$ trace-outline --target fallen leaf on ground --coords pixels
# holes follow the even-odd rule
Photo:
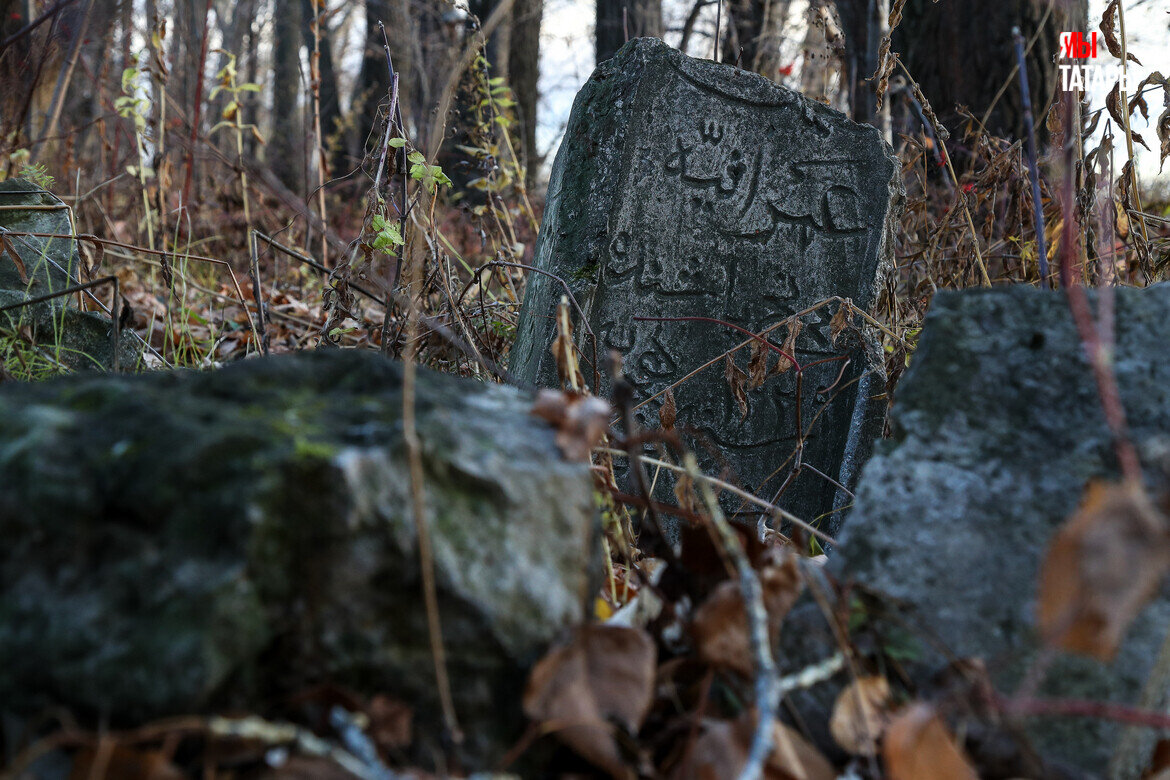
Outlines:
[[[753,709],[734,721],[708,720],[704,722],[702,732],[670,777],[674,780],[719,780],[737,777],[747,761],[756,725],[756,715]],[[832,780],[838,774],[825,757],[798,732],[785,724],[776,721],[773,728],[773,749],[765,763],[763,777],[767,780]]]
[[[396,699],[383,695],[377,695],[370,701],[366,712],[370,722],[367,732],[378,746],[386,750],[397,750],[409,746],[413,739],[412,729],[413,717],[413,709]]]
[[[977,774],[941,719],[930,705],[918,703],[911,705],[896,716],[887,728],[882,747],[883,760],[889,780],[978,780]]]
[[[880,676],[859,677],[838,694],[829,723],[831,735],[841,748],[854,755],[872,756],[877,754],[879,740],[889,720],[891,692],[888,681]]]
[[[1166,519],[1150,502],[1141,484],[1091,482],[1080,507],[1058,532],[1049,547],[1041,572],[1038,603],[1038,626],[1044,639],[1058,648],[1108,661],[1112,659],[1129,625],[1158,588],[1170,567],[1170,539]]]
[[[696,611],[691,628],[701,658],[709,664],[730,668],[748,677],[754,673],[754,657],[750,642],[750,632],[739,582],[735,580],[726,580],[717,585],[710,595]],[[802,583],[798,565],[794,556],[789,555],[776,564],[765,566],[759,573],[768,619],[769,636],[774,646],[784,618],[800,595]]]
[[[523,699],[523,707],[527,716],[588,760],[614,777],[628,777],[634,774],[623,759],[611,724],[616,723],[633,735],[637,733],[652,703],[657,649],[647,633],[638,629],[591,624],[579,629],[567,645],[552,649],[532,670]]]
[[[181,780],[185,776],[161,750],[139,750],[123,745],[114,745],[107,742],[95,748],[84,748],[75,756],[69,780],[84,780],[88,778],[119,778],[123,780]]]

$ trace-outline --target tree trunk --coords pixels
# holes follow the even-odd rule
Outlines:
[[[846,90],[851,118],[859,122],[875,124],[876,116],[875,84],[866,80],[875,72],[877,65],[877,55],[883,21],[880,17],[880,3],[876,0],[836,0],[835,5],[844,36],[843,68],[845,81],[842,88]]]
[[[323,20],[320,32],[319,85],[321,144],[329,152],[331,140],[338,132],[341,115],[338,82],[334,63],[332,43],[327,26]],[[314,50],[314,18],[312,0],[301,0],[302,25],[304,33],[304,43],[310,53]],[[331,166],[336,172],[345,164],[341,154],[328,154]]]
[[[282,2],[275,16],[274,72],[273,77],[273,125],[268,147],[268,161],[272,170],[285,185],[295,192],[301,192],[303,187],[303,137],[300,119],[299,101],[300,91],[300,50],[302,39],[299,5]]]
[[[543,0],[516,0],[512,10],[513,17],[508,60],[509,81],[517,104],[517,113],[523,138],[523,152],[526,169],[527,182],[530,187],[534,184],[542,161],[536,144],[540,42],[540,33],[543,11]]]
[[[727,17],[726,33],[721,48],[721,60],[728,64],[735,64],[744,69],[753,71],[773,80],[778,78],[782,64],[779,58],[783,26],[789,10],[790,0],[732,0],[724,6]]]
[[[613,56],[628,38],[643,37],[663,37],[662,0],[596,0],[596,62],[599,63]]]
[[[356,137],[352,147],[352,156],[355,164],[364,158],[364,144],[369,134],[377,129],[379,103],[387,97],[390,85],[387,65],[378,23],[389,17],[390,9],[387,0],[366,0],[366,26],[361,66],[354,87],[352,103],[357,119]],[[410,68],[409,47],[398,50],[395,46],[396,41],[392,41],[395,68],[401,73],[408,73]],[[393,29],[388,26],[386,35],[395,37]],[[400,82],[400,98],[405,85]],[[408,113],[404,105],[403,114]]]
[[[1048,5],[1030,0],[951,0],[936,4],[931,0],[907,0],[902,23],[895,32],[893,44],[942,121],[951,131],[957,127],[956,105],[965,105],[979,118],[991,108],[987,129],[992,133],[1019,139],[1023,137],[1023,103],[1015,77],[1010,77],[1015,63],[1012,34],[1012,26],[1018,26],[1027,41],[1040,30],[1027,62],[1032,104],[1039,133],[1043,131],[1045,113],[1059,87],[1059,72],[1054,61],[1059,47],[1059,32],[1087,30],[1087,0],[1075,0],[1071,11],[1061,4],[1054,4],[1050,19],[1040,28]],[[994,97],[1009,78],[1011,82],[997,102]]]

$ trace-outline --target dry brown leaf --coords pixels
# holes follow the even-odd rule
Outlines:
[[[1125,126],[1122,117],[1121,110],[1120,87],[1120,82],[1117,82],[1106,96],[1106,107],[1110,115],[1117,124],[1121,127]]]
[[[1131,107],[1140,100],[1144,111],[1144,100],[1141,96],[1143,89],[1148,85],[1160,85],[1163,90],[1163,104],[1165,108],[1158,118],[1154,126],[1159,142],[1160,172],[1165,161],[1170,155],[1170,80],[1158,71],[1154,71],[1145,77],[1135,90],[1135,96],[1131,102]]]
[[[573,333],[568,298],[563,295],[557,310],[557,335],[553,342],[551,349],[561,383],[578,392],[585,387],[585,379],[580,369],[577,357],[577,348],[573,338]]]
[[[546,389],[541,389],[530,412],[548,422],[556,429],[556,442],[565,458],[572,461],[588,461],[592,448],[602,440],[608,428],[611,410],[608,403],[594,396]]]
[[[698,514],[701,510],[701,506],[698,500],[693,480],[689,474],[684,473],[679,475],[674,488],[674,494],[679,507],[691,513]]]
[[[413,740],[413,709],[396,699],[381,694],[373,697],[365,711],[369,719],[368,733],[377,746],[385,750],[400,750],[410,745]]]
[[[6,254],[12,260],[16,267],[22,284],[28,285],[29,280],[27,270],[22,258],[13,247],[6,235],[0,233],[0,254]]]
[[[750,356],[748,366],[749,383],[747,388],[753,390],[763,385],[767,378],[767,360],[770,350],[758,340],[753,339],[750,345]]]
[[[662,405],[659,408],[659,417],[660,427],[665,431],[672,431],[675,426],[677,411],[676,402],[671,388],[668,387],[664,393]]]
[[[70,774],[70,780],[86,780],[93,777],[116,778],[123,780],[181,780],[187,776],[176,767],[162,750],[140,750],[124,745],[114,745],[107,742],[95,748],[83,748],[75,756]]]
[[[834,706],[829,725],[831,734],[839,746],[847,752],[856,755],[872,756],[877,754],[879,741],[889,719],[891,693],[888,681],[879,675],[859,678],[846,687],[838,696]]]
[[[1161,172],[1167,158],[1170,157],[1170,107],[1167,107],[1159,117],[1156,131],[1160,144],[1160,167],[1159,172]]]
[[[1151,504],[1141,484],[1091,482],[1080,507],[1058,531],[1042,565],[1038,604],[1038,624],[1042,637],[1059,648],[1107,661],[1112,659],[1128,626],[1159,586],[1170,567],[1170,538],[1165,517]]]
[[[747,760],[756,724],[755,711],[748,711],[735,721],[704,720],[702,733],[688,752],[684,760],[671,774],[672,780],[719,780],[737,777]],[[831,780],[838,775],[827,759],[798,732],[784,724],[777,722],[773,730],[773,750],[765,764],[763,776],[766,780]]]
[[[749,678],[753,673],[754,663],[746,612],[739,582],[727,579],[716,587],[695,613],[691,628],[700,657],[709,664],[730,668]],[[774,645],[782,622],[801,592],[802,582],[795,556],[787,555],[778,563],[764,567],[759,573],[768,620],[769,635]]]
[[[741,412],[741,419],[746,418],[749,412],[749,408],[745,388],[747,380],[747,374],[736,365],[732,356],[729,354],[725,356],[725,378]]]
[[[838,773],[824,756],[798,732],[785,724],[776,722],[773,732],[773,751],[769,757],[765,770],[765,777],[783,780],[832,780]]]
[[[789,355],[795,357],[796,353],[796,340],[803,327],[803,323],[799,320],[794,319],[787,322],[787,334],[784,342],[781,348]],[[779,375],[787,371],[793,367],[793,363],[787,358],[781,355],[772,369],[771,374]]]
[[[1116,58],[1121,59],[1122,55],[1122,47],[1115,31],[1115,16],[1118,9],[1118,0],[1111,0],[1103,14],[1101,23],[1099,27],[1103,34],[1106,45],[1111,54]],[[1142,65],[1140,61],[1131,53],[1127,52],[1128,60]]]
[[[978,780],[978,776],[961,749],[955,742],[945,725],[929,704],[917,703],[911,705],[898,714],[888,726],[883,743],[882,755],[889,780]]]
[[[830,324],[830,329],[831,343],[835,346],[838,336],[852,323],[853,315],[852,306],[843,303],[838,309],[831,319]]]
[[[633,776],[623,759],[614,736],[612,723],[617,723],[631,733],[638,731],[652,703],[657,648],[650,636],[640,629],[601,625],[590,625],[578,629],[569,643],[551,650],[532,670],[523,698],[523,711],[544,730],[550,732],[584,758],[615,777]]]

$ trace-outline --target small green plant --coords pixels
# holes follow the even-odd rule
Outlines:
[[[381,214],[375,214],[371,219],[370,226],[375,235],[372,246],[375,251],[386,253],[393,251],[393,247],[401,246],[405,244],[398,225],[388,220]]]
[[[42,163],[29,164],[30,150],[22,148],[13,152],[9,155],[7,171],[16,171],[15,177],[25,179],[46,190],[50,190],[54,187],[55,181],[53,177],[48,174],[47,167]]]
[[[213,100],[222,92],[228,93],[232,98],[222,111],[221,121],[212,127],[210,134],[213,135],[223,129],[230,129],[235,138],[239,167],[239,175],[245,222],[250,238],[251,232],[251,218],[248,188],[247,174],[243,164],[243,139],[245,132],[250,133],[260,145],[266,142],[255,123],[244,123],[242,112],[242,96],[249,92],[261,92],[261,87],[254,83],[239,83],[236,59],[234,54],[218,48],[216,52],[225,55],[227,59],[226,63],[216,76],[219,84],[211,90],[209,99]]]

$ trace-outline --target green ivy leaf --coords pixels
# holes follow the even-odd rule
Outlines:
[[[402,138],[392,138],[388,141],[388,145],[392,148],[402,148],[407,144],[406,139]]]

